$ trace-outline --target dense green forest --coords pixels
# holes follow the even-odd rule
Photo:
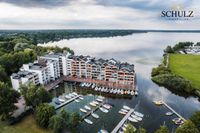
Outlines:
[[[58,41],[64,39],[80,38],[95,37],[109,37],[120,36],[124,36],[129,35],[135,33],[145,33],[145,31],[129,30],[29,30],[25,31],[15,30],[7,30],[5,31],[0,31],[0,37],[6,37],[10,38],[11,37],[22,36],[22,37],[31,39],[32,43],[35,44],[42,43],[46,43],[52,41]]]

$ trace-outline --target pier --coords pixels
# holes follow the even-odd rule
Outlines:
[[[83,116],[81,120],[82,120],[88,117],[89,115],[90,117],[90,114],[94,112],[101,107],[104,103],[105,102],[100,103],[97,107],[94,107],[96,108],[88,112]]]
[[[72,98],[59,105],[56,107],[55,108],[56,110],[71,102],[80,97],[82,95],[78,95],[78,96]]]
[[[185,121],[187,120],[184,118],[178,113],[173,109],[166,103],[163,101],[162,100],[163,105],[164,105],[175,114],[180,118]]]
[[[112,131],[111,133],[117,133],[118,131],[122,126],[131,114],[133,113],[134,109],[130,109],[130,110],[123,118],[118,124]]]

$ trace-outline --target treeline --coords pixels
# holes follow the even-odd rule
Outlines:
[[[190,94],[194,94],[196,89],[194,88],[189,80],[187,80],[184,78],[173,73],[166,67],[162,64],[157,67],[152,69],[152,74],[151,72],[152,80],[153,81],[158,84],[158,85],[163,86],[170,89],[182,92],[186,92]]]
[[[35,30],[33,31],[0,31],[0,36],[7,37],[23,36],[23,37],[27,38],[31,38],[32,43],[35,44],[42,43],[46,43],[52,41],[58,41],[64,39],[78,38],[97,37],[109,37],[120,36],[124,36],[129,35],[135,33],[140,33],[145,31],[129,30]]]
[[[31,36],[29,36],[18,34],[20,35],[8,36],[1,36],[0,39],[0,81],[9,83],[9,76],[13,73],[18,71],[21,66],[25,63],[31,62],[35,60],[37,57],[50,51],[57,52],[61,52],[66,51],[72,54],[74,54],[74,51],[69,48],[65,47],[66,48],[52,47],[46,47],[36,46],[36,44],[34,42],[34,38],[31,38]]]
[[[173,47],[169,46],[167,46],[165,50],[164,49],[165,54],[170,53],[179,53],[179,51],[183,51],[184,53],[185,48],[189,47],[190,46],[200,46],[200,42],[198,42],[195,44],[192,42],[179,42],[179,43],[174,45]]]

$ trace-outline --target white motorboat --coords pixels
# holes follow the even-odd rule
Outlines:
[[[130,110],[131,108],[125,105],[122,107],[127,110]]]
[[[139,121],[142,121],[142,118],[137,116],[133,114],[130,116]]]
[[[101,102],[103,102],[103,99],[97,98],[96,101]]]
[[[72,98],[75,96],[71,93],[67,94]]]
[[[119,113],[124,115],[127,114],[127,113],[120,110]]]
[[[85,122],[89,124],[93,124],[93,122],[92,121],[88,119],[84,119]]]
[[[86,113],[87,113],[87,110],[86,110],[82,108],[80,108],[80,111]]]
[[[165,113],[165,115],[169,116],[173,115],[173,112],[169,112]]]
[[[81,101],[77,99],[75,99],[75,103],[76,101],[77,103]]]
[[[129,111],[125,109],[121,109],[121,111],[128,113]]]
[[[137,120],[132,117],[128,117],[128,120],[132,122],[139,122]]]
[[[75,96],[77,96],[79,95],[75,92],[71,93]]]
[[[105,113],[106,113],[110,112],[106,109],[102,107],[100,107],[100,110]]]
[[[90,109],[92,108],[86,105],[83,107],[88,110],[92,110]]]
[[[88,103],[92,106],[96,107],[97,105],[93,102]]]
[[[135,95],[134,91],[131,91],[131,95]]]
[[[61,98],[59,98],[57,99],[61,102],[65,102],[65,99]]]
[[[104,99],[106,98],[102,96],[98,96],[99,99]]]
[[[134,114],[137,116],[142,118],[144,115],[144,114],[134,111]]]
[[[94,84],[96,83],[93,83],[92,88],[94,89],[96,85]]]
[[[94,90],[97,91],[98,89],[97,85]]]
[[[107,133],[109,132],[103,129],[102,128],[99,132],[98,130],[98,133]]]
[[[99,102],[95,101],[92,102],[95,103],[97,105],[99,105]]]
[[[90,114],[93,115],[91,116],[97,119],[99,118],[99,115],[98,115],[94,113]]]
[[[138,94],[138,92],[136,90],[135,93],[136,97]]]
[[[71,99],[71,95],[70,97],[67,93],[67,95],[65,95],[66,100],[67,99]]]
[[[83,97],[79,97],[79,99],[83,100],[84,98]]]

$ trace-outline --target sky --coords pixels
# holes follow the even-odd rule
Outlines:
[[[166,30],[200,30],[200,0],[0,0],[0,29],[152,29],[157,30],[161,29]],[[173,10],[171,9],[176,9],[188,11],[192,10],[194,13],[194,17],[188,19],[170,20],[166,18],[161,17],[161,11]]]

